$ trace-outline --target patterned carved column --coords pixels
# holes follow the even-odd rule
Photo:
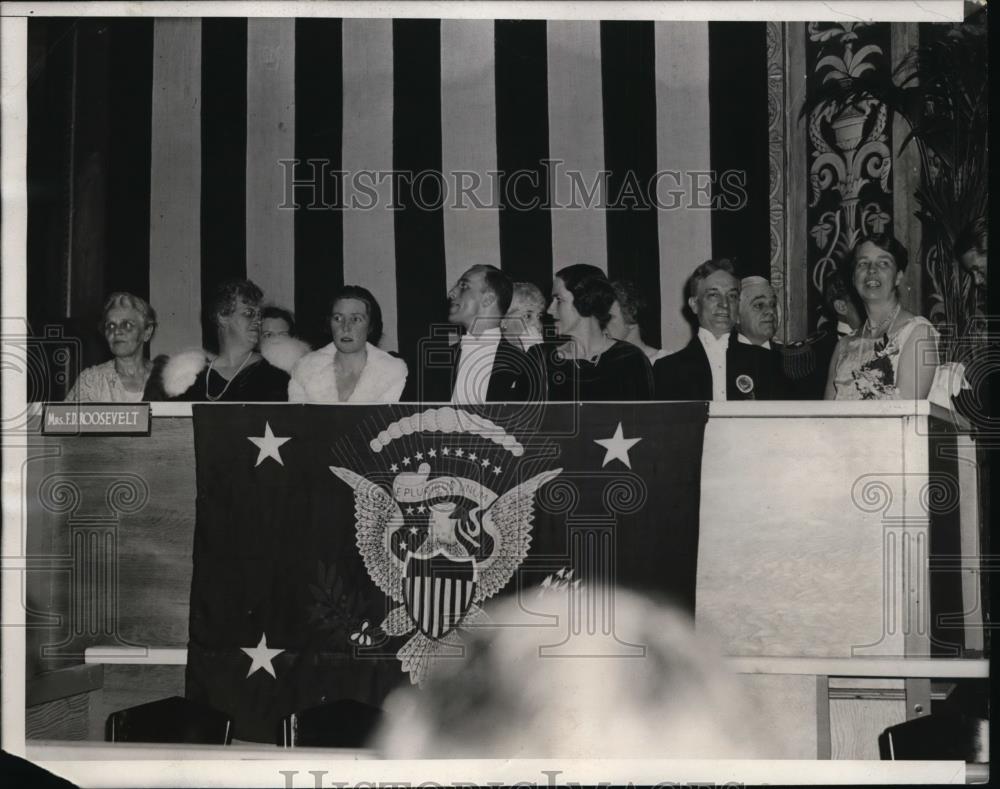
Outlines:
[[[820,313],[822,287],[826,277],[836,271],[853,247],[862,238],[883,231],[893,223],[891,132],[889,113],[885,106],[869,99],[839,112],[831,104],[819,105],[808,116],[809,182],[808,217],[810,239],[808,258],[809,273],[808,306],[809,327],[813,329]],[[842,23],[809,23],[806,51],[807,81],[809,85],[861,76],[876,70],[890,71],[890,25],[864,22]]]
[[[923,314],[922,289],[924,251],[923,247],[921,222],[916,216],[918,205],[915,194],[921,183],[920,162],[919,152],[916,144],[912,143],[901,151],[893,150],[894,162],[892,183],[893,199],[893,226],[894,234],[908,250],[910,262],[900,289],[900,297],[904,308],[916,314]],[[901,23],[892,25],[891,35],[892,63],[894,70],[910,50],[919,43],[919,29],[917,23]],[[892,136],[894,140],[903,140],[910,130],[905,121],[896,114],[892,124]]]
[[[804,338],[808,332],[807,297],[808,288],[806,214],[807,158],[805,124],[797,115],[805,97],[805,25],[770,22],[766,25],[768,70],[768,120],[770,199],[770,279],[777,292],[784,318],[781,329],[783,342],[788,343]]]

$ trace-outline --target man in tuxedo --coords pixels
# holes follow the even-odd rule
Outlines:
[[[657,400],[709,400],[716,401],[756,399],[753,366],[747,363],[748,355],[731,336],[737,318],[739,306],[739,285],[730,260],[724,258],[706,261],[697,267],[688,280],[685,291],[689,308],[698,320],[697,333],[682,350],[657,360],[654,366],[655,391]]]
[[[499,269],[490,265],[476,265],[465,271],[448,293],[448,322],[461,329],[461,335],[451,332],[421,344],[420,383],[414,399],[448,401],[458,404],[481,404],[489,402],[522,401],[533,395],[537,399],[541,378],[537,376],[532,387],[531,363],[525,353],[503,338],[500,324],[511,303],[513,290],[512,281]]]
[[[740,366],[754,383],[752,391],[755,399],[786,399],[786,390],[782,364],[783,358],[777,347],[771,344],[779,325],[779,317],[776,292],[767,279],[758,275],[742,278],[740,285],[738,328],[735,332],[738,345],[732,349],[741,357]]]

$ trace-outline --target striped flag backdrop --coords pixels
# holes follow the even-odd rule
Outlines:
[[[498,264],[515,280],[531,280],[547,291],[555,269],[583,261],[639,284],[653,308],[642,329],[647,342],[677,349],[690,337],[682,312],[682,283],[696,264],[711,256],[737,256],[741,274],[769,273],[766,71],[764,24],[556,21],[486,21],[346,19],[221,19],[31,20],[29,31],[39,64],[86,74],[91,60],[56,57],[62,46],[88,26],[104,25],[113,43],[104,76],[106,108],[103,154],[106,161],[104,241],[82,256],[78,233],[65,257],[66,296],[58,309],[32,269],[52,271],[53,243],[46,242],[45,203],[36,200],[29,240],[29,298],[37,318],[97,311],[102,293],[125,288],[148,296],[161,317],[153,353],[202,344],[199,314],[207,293],[225,277],[246,276],[262,286],[269,301],[293,308],[307,331],[319,328],[332,289],[343,283],[364,284],[380,299],[385,319],[384,347],[408,353],[430,323],[443,320],[445,293],[461,272],[474,263]],[[58,133],[46,128],[57,100],[36,79],[29,91],[29,172],[44,180]],[[70,160],[74,194],[81,194],[81,141],[74,140]],[[710,210],[711,200],[742,198],[739,211]],[[711,172],[736,170],[728,195]],[[75,93],[72,118],[88,113]]]

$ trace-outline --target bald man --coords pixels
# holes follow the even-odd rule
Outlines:
[[[741,367],[754,382],[755,399],[768,400],[787,398],[782,355],[777,345],[771,345],[780,323],[776,291],[766,278],[759,276],[748,276],[740,281],[739,309],[737,327],[734,331],[737,353],[742,358]]]

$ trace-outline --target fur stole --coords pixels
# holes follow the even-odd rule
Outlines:
[[[189,349],[177,353],[167,358],[163,366],[161,376],[163,390],[167,397],[176,397],[187,391],[194,383],[197,377],[215,355],[208,351],[201,349]]]
[[[289,374],[295,364],[304,356],[310,352],[311,348],[305,341],[292,337],[275,337],[261,343],[260,352],[264,359],[273,366]]]
[[[338,393],[333,363],[337,352],[335,344],[331,343],[301,358],[291,371],[291,381],[289,389],[289,400],[299,402],[332,403],[343,402]],[[346,401],[353,402],[399,402],[407,375],[407,367],[404,361],[368,343],[366,347],[367,360],[354,390]]]

